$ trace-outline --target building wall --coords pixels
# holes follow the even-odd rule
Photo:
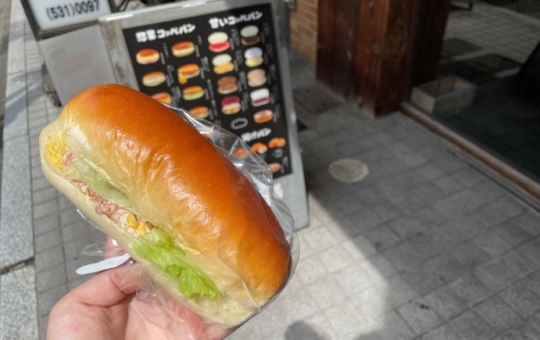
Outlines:
[[[291,48],[298,53],[307,59],[316,63],[317,49],[318,12],[318,0],[297,0],[297,5],[296,9],[290,11]]]

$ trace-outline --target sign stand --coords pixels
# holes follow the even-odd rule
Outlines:
[[[251,151],[264,159],[273,170],[275,191],[291,209],[297,230],[308,225],[308,212],[303,171],[298,142],[296,122],[289,76],[288,61],[284,35],[279,28],[285,10],[280,0],[240,0],[233,2],[222,0],[186,1],[102,17],[100,22],[118,82],[137,89],[167,104],[184,109],[197,118],[206,119],[237,135],[251,147]]]

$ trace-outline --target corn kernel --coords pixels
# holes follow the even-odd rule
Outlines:
[[[126,221],[129,227],[133,229],[137,229],[139,226],[139,224],[135,217],[131,213],[126,215]]]
[[[137,229],[140,235],[140,236],[144,236],[146,234],[146,230],[144,226],[144,225],[141,224]]]
[[[67,151],[67,145],[61,138],[49,140],[45,148],[46,152],[46,157],[51,164],[52,165],[61,170],[64,166],[63,159],[64,155]]]

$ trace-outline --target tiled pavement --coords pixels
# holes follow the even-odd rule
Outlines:
[[[282,297],[229,338],[234,339],[363,339],[464,339],[540,339],[540,217],[488,178],[454,156],[440,139],[401,114],[394,114],[374,121],[362,115],[357,107],[346,104],[325,113],[313,116],[298,106],[298,115],[308,128],[300,133],[310,206],[311,226],[299,232],[301,243],[301,258],[295,275]],[[71,205],[52,189],[44,179],[38,165],[37,136],[42,127],[59,113],[41,94],[40,59],[28,26],[20,23],[20,5],[14,0],[7,98],[2,199],[1,251],[3,267],[7,254],[23,264],[1,276],[0,339],[43,339],[50,308],[63,294],[81,282],[73,270],[84,261],[79,254],[86,244],[103,240],[101,234],[81,220]],[[358,159],[369,166],[370,175],[358,184],[345,184],[332,179],[327,171],[328,163],[343,157]],[[291,61],[293,87],[313,83],[313,67],[294,56]],[[27,250],[24,246],[12,248],[5,235],[13,236],[22,246],[28,234],[24,224],[30,225],[34,241]],[[6,229],[21,222],[21,230]],[[29,208],[31,212],[21,218],[22,211]]]
[[[477,1],[473,11],[455,11],[450,14],[445,34],[445,39],[456,38],[460,38],[476,45],[483,49],[475,54],[495,53],[518,62],[524,63],[540,40],[539,32],[540,28],[540,21],[535,19],[504,8]],[[464,55],[460,58],[470,57],[470,55]]]

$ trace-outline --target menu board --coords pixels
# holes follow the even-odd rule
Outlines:
[[[292,173],[291,159],[283,94],[281,86],[279,65],[270,4],[260,4],[221,12],[123,29],[124,36],[133,67],[139,90],[167,104],[184,109],[197,119],[206,119],[237,135],[249,145],[252,152],[263,158],[270,166],[275,178]]]

